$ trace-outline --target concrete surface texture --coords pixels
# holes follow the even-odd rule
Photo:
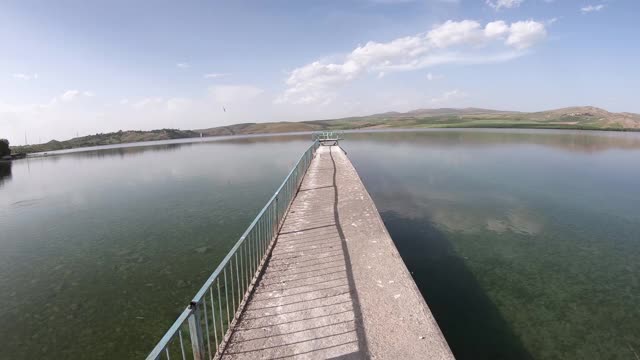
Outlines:
[[[338,146],[321,146],[310,166],[299,191],[290,208],[263,274],[245,308],[221,358],[232,359],[453,359],[452,354],[438,326],[398,253],[370,197],[347,156]]]

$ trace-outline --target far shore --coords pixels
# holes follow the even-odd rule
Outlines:
[[[336,119],[290,122],[245,123],[193,130],[163,129],[145,131],[133,130],[97,134],[78,137],[63,141],[52,140],[46,143],[11,147],[13,154],[33,154],[87,147],[106,146],[154,141],[217,137],[239,135],[252,136],[282,134],[309,133],[317,131],[349,131],[405,129],[409,130],[447,128],[466,129],[470,128],[501,129],[546,129],[633,132],[640,131],[640,114],[628,113],[613,113],[596,107],[584,106],[528,113],[474,108],[452,109],[448,108],[436,109],[419,109],[403,113],[391,112],[365,116]]]
[[[192,137],[172,139],[163,139],[115,143],[100,145],[84,146],[72,147],[60,149],[28,153],[20,153],[12,155],[10,159],[0,159],[0,161],[9,161],[27,158],[52,156],[78,152],[103,150],[120,148],[154,146],[160,144],[174,144],[220,141],[236,139],[283,136],[311,135],[314,131],[293,131],[289,132],[264,133],[248,134],[222,135],[216,135],[204,137]],[[634,132],[640,132],[640,129],[590,129],[568,128],[544,128],[506,127],[424,127],[402,128],[372,128],[343,130],[344,133],[361,133],[394,132],[430,131],[465,130],[501,130],[506,131],[513,130],[530,131],[534,130],[543,131],[582,131],[591,133],[606,132],[611,133]]]

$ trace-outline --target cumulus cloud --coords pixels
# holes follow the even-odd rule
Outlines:
[[[186,69],[190,67],[191,66],[187,63],[183,62],[179,63],[177,63],[176,66],[177,67],[181,69]]]
[[[23,80],[29,81],[30,80],[36,80],[38,79],[38,75],[37,73],[31,74],[18,73],[14,73],[13,75],[12,73],[13,78]]]
[[[93,92],[89,91],[71,90],[67,90],[61,95],[53,99],[52,102],[53,103],[57,102],[58,100],[64,102],[68,102],[84,97],[92,97],[96,95]]]
[[[510,27],[506,22],[499,20],[501,21],[497,21],[491,22],[486,25],[484,29],[484,35],[488,38],[494,38],[501,37],[509,33]]]
[[[497,10],[499,10],[502,8],[512,8],[520,6],[524,1],[525,0],[486,0],[486,4],[493,8]]]
[[[205,78],[218,78],[230,75],[226,73],[209,73],[202,76]]]
[[[581,8],[580,10],[583,14],[600,11],[600,10],[604,9],[605,5],[603,4],[599,4],[595,5],[588,5]]]
[[[455,63],[464,64],[476,64],[506,61],[522,55],[525,49],[529,48],[546,37],[545,24],[531,20],[516,22],[509,24],[503,21],[490,22],[483,27],[479,22],[471,20],[455,21],[451,20],[432,28],[429,32],[400,38],[384,43],[371,41],[358,47],[343,57],[341,61],[318,60],[293,70],[285,81],[287,88],[276,100],[277,103],[292,103],[296,104],[327,103],[336,95],[332,92],[337,88],[367,73],[376,73],[379,77],[394,71],[409,71],[441,64]]]
[[[541,23],[529,20],[531,21],[522,21],[511,24],[509,31],[509,34],[506,40],[506,44],[514,47],[518,49],[524,49],[533,46],[533,45],[546,37],[546,33],[545,26]]]

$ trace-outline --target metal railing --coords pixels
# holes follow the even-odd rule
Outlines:
[[[300,186],[303,178],[312,160],[320,142],[314,139],[313,144],[308,148],[288,175],[282,184],[260,212],[217,268],[210,276],[185,309],[147,357],[147,360],[168,359],[185,359],[192,358],[196,360],[212,359],[222,354],[231,334],[231,330],[236,323],[270,252],[286,213]]]
[[[314,141],[317,140],[322,142],[323,141],[332,141],[343,140],[343,134],[345,134],[341,131],[319,131],[321,132],[316,132],[312,133],[312,137]]]

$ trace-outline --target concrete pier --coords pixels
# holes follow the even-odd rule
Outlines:
[[[452,354],[438,326],[398,253],[370,197],[346,154],[337,146],[320,146],[305,176],[300,189],[289,210],[265,269],[232,333],[222,359],[275,359],[286,358],[309,359],[454,359]]]

